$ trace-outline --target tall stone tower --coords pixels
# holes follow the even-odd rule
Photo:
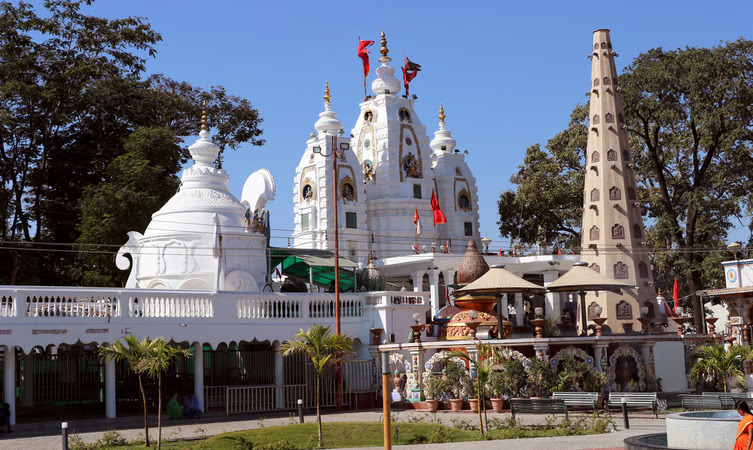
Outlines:
[[[636,288],[623,290],[621,294],[610,292],[589,292],[586,299],[589,320],[595,316],[593,310],[598,303],[603,309],[602,317],[607,317],[606,324],[616,333],[622,333],[624,323],[632,323],[635,330],[640,330],[638,319],[641,315],[641,308],[648,307],[648,317],[659,317],[648,252],[644,240],[645,234],[640,205],[637,196],[634,169],[629,148],[622,103],[614,59],[617,55],[613,50],[608,29],[600,29],[593,32],[591,86],[590,92],[589,127],[586,160],[585,190],[582,235],[582,261],[587,262],[591,268],[610,278],[632,283]]]

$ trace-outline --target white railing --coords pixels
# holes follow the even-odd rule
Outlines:
[[[247,298],[241,298],[236,300],[237,308],[237,317],[245,319],[275,319],[302,318],[302,301],[298,299],[269,299]]]
[[[193,296],[187,297],[178,292],[173,291],[168,294],[157,296],[146,295],[142,296],[132,296],[128,297],[128,316],[133,317],[175,317],[179,318],[214,317],[212,298],[208,296]]]
[[[371,293],[366,296],[365,303],[366,305],[375,306],[430,306],[430,293],[426,292],[416,292],[394,291],[392,292],[385,292]]]
[[[292,410],[297,408],[297,399],[305,399],[306,385],[288,385],[286,386],[224,386],[226,397],[225,403],[226,415],[235,414],[260,412],[280,410]],[[304,407],[308,408],[312,406],[304,404]]]
[[[95,295],[90,296],[42,295],[30,295],[25,297],[25,314],[29,317],[53,317],[57,319],[67,317],[111,317],[116,314],[117,308],[117,300],[110,297]],[[15,298],[18,300],[19,296]]]

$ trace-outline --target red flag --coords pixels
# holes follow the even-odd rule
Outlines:
[[[421,224],[417,210],[417,208],[415,208],[414,217],[413,221],[416,226],[416,239],[422,233],[423,229],[422,225]]]
[[[370,69],[369,62],[369,51],[366,49],[374,43],[374,41],[362,41],[359,36],[359,42],[357,55],[361,58],[363,62],[364,78],[364,83],[365,85],[365,80],[368,75]]]
[[[437,197],[436,196],[434,190],[432,190],[431,203],[431,209],[433,213],[434,226],[441,223],[447,223],[446,219],[440,208]]]
[[[406,56],[405,60],[405,64],[402,68],[404,85],[407,93],[408,92],[409,84],[416,76],[421,69],[421,65],[411,62]]]
[[[498,253],[499,256],[503,256],[503,253],[501,249],[500,249]]]
[[[672,309],[673,314],[675,313],[675,309],[679,306],[680,294],[680,292],[678,284],[677,278],[676,276],[674,280],[673,295],[674,305]]]

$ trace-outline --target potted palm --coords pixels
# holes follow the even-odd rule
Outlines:
[[[462,410],[463,400],[461,396],[462,390],[462,381],[465,376],[465,368],[458,362],[451,360],[447,361],[443,372],[443,376],[446,383],[450,398],[451,410],[454,411],[458,411]]]
[[[731,381],[735,380],[739,386],[745,387],[746,383],[743,365],[746,359],[748,359],[751,351],[748,347],[735,346],[725,349],[723,345],[704,345],[696,349],[692,356],[692,366],[690,374],[694,381],[698,382],[699,378],[709,375],[716,377],[722,383],[724,392],[727,392]]]

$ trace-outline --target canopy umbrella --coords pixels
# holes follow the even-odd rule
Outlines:
[[[544,287],[530,282],[520,277],[505,269],[503,265],[497,265],[492,267],[483,275],[473,282],[454,292],[455,295],[472,294],[492,294],[496,295],[497,313],[497,322],[500,331],[503,323],[503,314],[501,302],[501,294],[517,292],[540,293],[546,292]]]
[[[546,289],[542,286],[530,282],[514,274],[506,269],[501,265],[491,267],[489,271],[473,282],[455,291],[455,294],[459,295],[471,293],[480,294],[497,294],[517,292],[543,293]]]
[[[600,274],[589,267],[587,263],[583,262],[575,263],[572,268],[558,279],[547,286],[547,290],[551,292],[570,292],[577,291],[580,296],[582,335],[586,335],[587,317],[585,306],[585,297],[587,291],[618,291],[623,288],[630,288],[634,286],[628,282],[612,279]]]

